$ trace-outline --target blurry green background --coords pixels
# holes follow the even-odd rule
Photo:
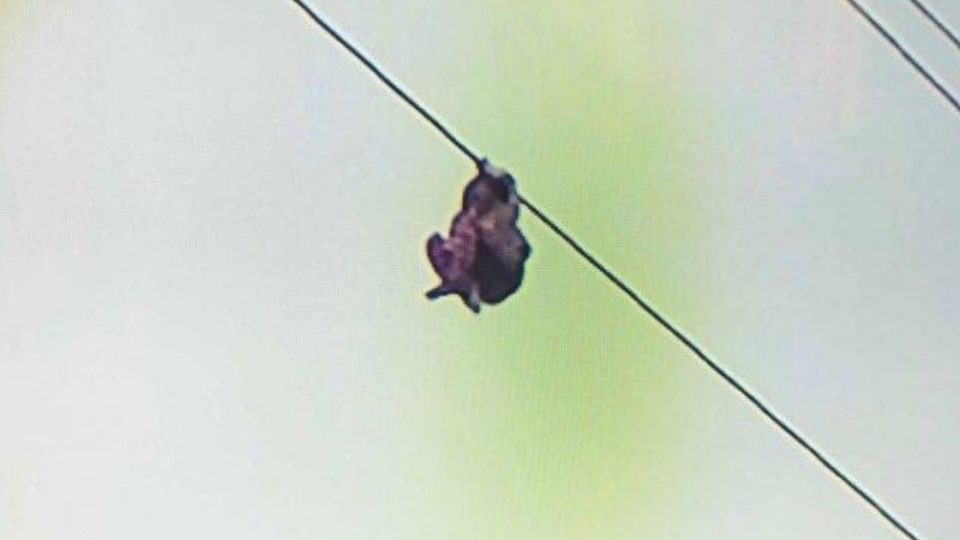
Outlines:
[[[429,303],[422,294],[435,283],[422,247],[431,232],[446,231],[472,167],[320,32],[288,1],[133,3],[0,0],[0,538],[603,538],[894,538],[892,530],[776,431],[528,215],[520,221],[534,248],[525,284],[514,298],[475,317],[453,298]],[[518,178],[520,188],[798,425],[860,480],[932,539],[957,529],[960,442],[956,324],[960,321],[957,121],[921,81],[840,2],[701,5],[690,2],[332,1],[314,3],[471,143]],[[957,59],[903,5],[877,3],[950,82],[959,83]],[[960,9],[942,6],[946,18],[960,22]]]

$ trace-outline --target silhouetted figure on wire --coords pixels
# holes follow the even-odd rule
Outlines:
[[[481,303],[497,304],[515,292],[522,282],[525,262],[532,250],[517,226],[519,203],[513,177],[482,159],[478,175],[468,183],[463,194],[461,209],[454,218],[448,238],[444,239],[438,232],[427,240],[427,254],[432,266],[441,279],[441,284],[428,292],[426,297],[433,299],[450,294],[457,294],[472,311],[479,314]]]

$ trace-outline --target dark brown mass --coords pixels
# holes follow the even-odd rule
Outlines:
[[[460,212],[454,217],[448,239],[436,233],[427,241],[427,254],[432,266],[441,279],[441,284],[428,292],[426,297],[433,299],[450,294],[457,294],[472,311],[479,312],[481,303],[497,304],[515,292],[522,282],[525,262],[532,250],[517,226],[519,202],[512,176],[482,160],[478,174],[464,188]]]

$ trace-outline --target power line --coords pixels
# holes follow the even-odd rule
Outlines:
[[[900,532],[909,538],[914,540],[918,538],[907,526],[880,503],[853,479],[845,473],[822,452],[792,427],[788,423],[784,418],[749,389],[732,374],[704,352],[698,345],[648,303],[632,288],[591,254],[575,239],[549,217],[522,196],[521,201],[532,213],[593,267],[601,273],[632,301],[656,321],[687,348],[710,369],[738,392],[759,411],[806,451],[831,473],[859,496]]]
[[[929,8],[919,0],[909,0],[911,4],[925,16],[946,38],[950,40],[957,49],[960,50],[960,37]]]
[[[904,58],[930,85],[934,87],[941,96],[946,99],[956,112],[960,115],[960,100],[956,97],[922,64],[916,58],[896,37],[881,24],[877,18],[868,11],[856,0],[846,0],[846,2],[864,18],[875,30],[883,36],[885,40],[901,54]]]
[[[476,164],[479,165],[481,161],[477,154],[472,150],[429,111],[421,105],[414,99],[366,55],[301,0],[292,0],[318,25],[323,29],[355,58],[359,61],[383,83],[411,107],[424,119],[428,122],[459,150]]]
[[[735,390],[776,426],[884,518],[888,522],[901,533],[912,540],[919,540],[917,536],[899,519],[871,495],[857,482],[845,473],[822,452],[797,431],[781,416],[729,372],[709,356],[690,338],[645,300],[616,274],[604,265],[553,219],[524,197],[520,195],[520,202],[538,219],[641,309],[656,321],[718,376]],[[466,156],[477,164],[481,162],[474,153],[436,118],[404,91],[372,61],[301,0],[292,0],[315,22],[424,118],[436,128]]]

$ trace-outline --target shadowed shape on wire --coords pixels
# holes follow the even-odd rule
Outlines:
[[[497,304],[515,292],[522,282],[525,262],[532,250],[517,225],[520,202],[516,192],[514,179],[506,172],[490,165],[487,160],[481,160],[478,173],[464,189],[460,210],[454,218],[447,239],[435,232],[427,241],[427,255],[434,270],[441,279],[441,284],[426,293],[428,298],[434,299],[451,294],[457,294],[471,310],[478,314],[481,303]]]

